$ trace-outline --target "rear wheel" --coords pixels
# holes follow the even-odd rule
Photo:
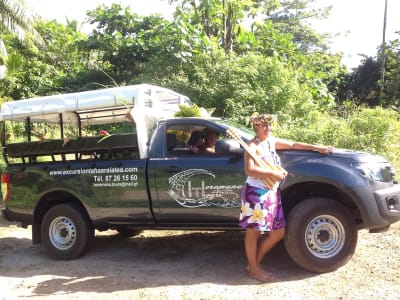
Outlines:
[[[292,209],[288,217],[288,224],[284,241],[288,253],[295,262],[307,270],[320,273],[333,271],[347,263],[351,258],[354,253],[356,246],[358,233],[354,222],[349,212],[343,205],[336,201],[330,199],[318,198],[310,198],[300,203]]]
[[[53,207],[44,215],[41,226],[41,232],[42,244],[50,257],[62,260],[68,260],[76,258],[83,254],[89,245],[94,236],[94,229],[80,208],[72,204],[61,204]]]

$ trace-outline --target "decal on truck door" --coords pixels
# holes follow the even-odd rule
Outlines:
[[[53,177],[59,176],[78,175],[86,175],[92,177],[93,187],[136,187],[139,185],[138,168],[136,167],[114,167],[98,168],[94,167],[92,168],[66,169],[60,170],[53,170],[49,171],[49,175]]]
[[[203,207],[218,207],[225,208],[240,207],[240,192],[242,188],[242,185],[220,185],[210,184],[210,180],[213,184],[216,180],[213,172],[203,169],[190,169],[178,173],[168,179],[171,188],[168,192],[181,206],[190,208]]]

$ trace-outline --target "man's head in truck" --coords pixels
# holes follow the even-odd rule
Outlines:
[[[216,142],[218,138],[218,133],[211,129],[207,128],[203,130],[203,134],[204,144],[201,148],[200,151],[200,153],[208,154],[206,153],[215,153],[215,148]]]

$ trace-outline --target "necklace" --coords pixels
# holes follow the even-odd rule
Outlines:
[[[275,149],[271,149],[270,139],[268,138],[267,138],[263,141],[262,141],[257,137],[255,137],[255,139],[258,145],[260,145],[263,150],[264,150],[264,157],[265,157],[270,160],[273,164],[278,165],[280,164],[280,159],[278,155],[276,154]]]
[[[269,139],[267,138],[263,141],[262,141],[257,137],[255,137],[255,140],[258,142],[256,143],[262,147],[262,148],[270,153],[271,153],[271,147]]]

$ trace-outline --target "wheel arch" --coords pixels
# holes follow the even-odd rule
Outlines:
[[[363,222],[362,216],[355,199],[341,187],[340,188],[332,184],[323,182],[308,181],[306,182],[300,182],[288,187],[281,191],[282,195],[283,203],[282,203],[284,210],[286,218],[292,209],[298,204],[303,201],[309,198],[325,198],[337,201],[349,210],[354,219],[355,223],[360,226]]]
[[[32,240],[33,244],[41,244],[41,236],[40,229],[43,217],[48,210],[56,205],[70,203],[79,208],[87,219],[90,220],[89,214],[84,206],[78,198],[69,192],[65,191],[52,191],[47,193],[41,197],[36,206],[33,214],[32,227]]]

